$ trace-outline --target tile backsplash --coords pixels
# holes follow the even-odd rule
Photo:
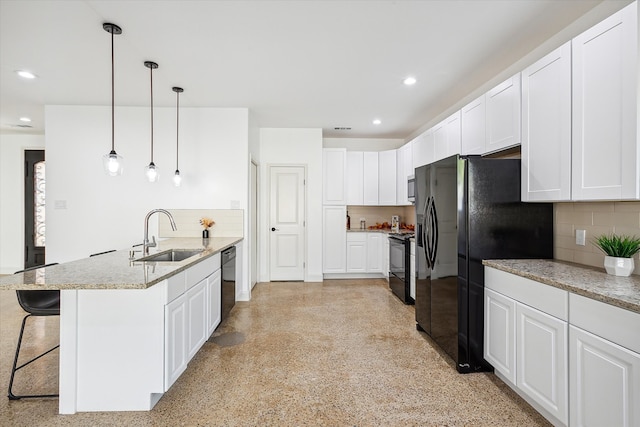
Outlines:
[[[210,229],[210,237],[243,237],[243,209],[169,209],[173,217],[177,227],[176,231],[172,231],[168,218],[164,215],[159,215],[158,231],[159,237],[165,238],[174,237],[201,237],[203,228],[199,223],[200,218],[205,217],[213,219],[215,223]]]
[[[415,224],[415,216],[414,205],[410,206],[348,206],[347,208],[351,223],[351,227],[355,229],[360,228],[360,219],[365,218],[366,224],[366,228],[377,223],[382,223],[386,222],[391,223],[391,216],[396,215],[400,216],[400,221],[409,224]]]
[[[614,233],[640,236],[640,202],[599,202],[577,203],[554,203],[554,220],[555,224],[554,237],[554,257],[559,260],[568,261],[603,268],[604,254],[592,243],[595,236]],[[586,246],[576,245],[576,230],[586,230]],[[640,274],[640,260],[637,254],[634,259],[636,267],[633,274]]]

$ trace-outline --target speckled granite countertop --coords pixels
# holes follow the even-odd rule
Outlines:
[[[608,274],[602,269],[553,260],[515,260],[483,260],[484,265],[550,285],[574,293],[635,312],[640,314],[640,276],[634,275],[627,277],[619,277]]]
[[[158,242],[158,246],[150,249],[150,255],[172,249],[184,250],[203,249],[203,252],[179,262],[144,262],[135,260],[142,257],[141,252],[136,252],[134,261],[129,260],[129,249],[114,252],[12,275],[0,277],[0,290],[20,289],[24,290],[87,289],[145,289],[168,278],[221,251],[240,242],[242,238],[210,238],[206,246],[201,238],[173,238]]]

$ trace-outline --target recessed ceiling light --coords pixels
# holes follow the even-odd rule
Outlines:
[[[408,86],[414,85],[417,81],[415,77],[408,76],[410,77],[406,77],[403,81],[404,84]]]
[[[28,117],[20,117],[20,119],[19,120],[23,122],[31,122],[31,119]]]
[[[381,124],[381,120],[379,119],[375,119],[371,122],[375,125],[379,125]]]
[[[27,79],[35,79],[36,77],[36,75],[28,71],[24,70],[19,70],[15,72],[21,77]]]

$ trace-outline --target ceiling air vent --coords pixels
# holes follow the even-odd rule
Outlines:
[[[351,130],[351,127],[334,127],[334,130],[345,131]]]

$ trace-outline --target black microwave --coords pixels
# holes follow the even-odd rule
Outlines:
[[[408,199],[410,202],[415,203],[415,177],[414,175],[410,175],[407,179],[407,195]]]

